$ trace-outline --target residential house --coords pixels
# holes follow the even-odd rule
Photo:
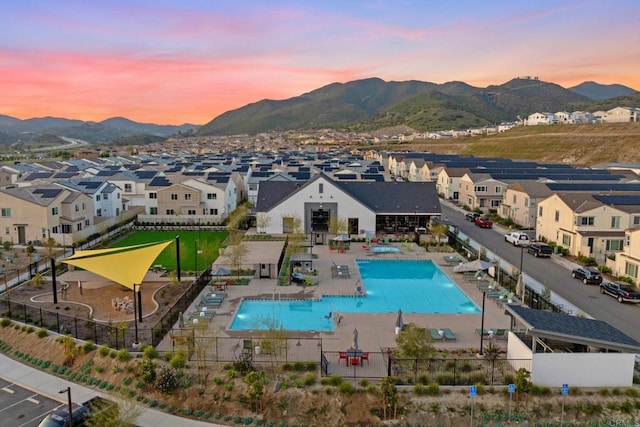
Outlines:
[[[126,210],[126,205],[123,201],[122,194],[122,190],[117,186],[105,180],[97,178],[87,178],[83,179],[75,179],[58,181],[55,184],[81,192],[92,198],[93,202],[94,211],[92,215],[99,218],[103,218],[116,217]]]
[[[438,194],[447,200],[451,200],[455,202],[459,202],[460,188],[460,181],[462,177],[470,172],[468,168],[446,167],[441,167],[436,180],[436,187]]]
[[[508,185],[507,183],[493,178],[490,174],[469,172],[464,174],[460,179],[460,186],[459,203],[467,206],[472,210],[480,209],[482,211],[487,212],[490,210],[497,210],[500,206],[503,199],[504,191]]]
[[[636,122],[640,121],[640,109],[628,107],[616,107],[612,109],[606,111],[606,116],[602,119],[606,123],[617,123]]]
[[[625,276],[631,278],[636,285],[640,284],[640,216],[634,216],[632,220],[634,227],[625,230],[624,245],[621,251],[616,252],[613,264],[612,273],[616,276]]]
[[[538,201],[548,197],[553,193],[546,184],[533,181],[525,181],[523,180],[508,186],[505,190],[503,199],[500,210],[500,216],[511,219],[515,223],[527,229],[535,228],[536,224],[537,204]]]
[[[554,124],[557,122],[555,117],[553,113],[545,112],[537,112],[532,114],[531,114],[525,119],[524,124],[525,126],[542,125]]]
[[[41,241],[50,237],[54,238],[59,244],[69,244],[76,240],[76,234],[93,225],[93,203],[91,198],[81,192],[51,184],[0,189],[0,234],[2,239],[18,244],[24,244],[30,241]]]
[[[538,203],[537,224],[537,238],[555,242],[559,245],[569,250],[570,254],[576,256],[580,255],[598,257],[602,258],[607,254],[613,253],[622,249],[626,229],[633,225],[634,221],[640,221],[640,198],[632,196],[635,200],[629,199],[623,205],[625,196],[605,195],[595,195],[584,193],[575,192],[573,193],[556,193]],[[633,200],[637,204],[630,204]]]
[[[555,113],[554,114],[555,120],[557,124],[573,124],[572,117],[571,113],[564,111],[559,111]]]

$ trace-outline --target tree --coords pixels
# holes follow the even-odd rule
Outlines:
[[[384,377],[381,382],[380,387],[380,394],[382,398],[383,412],[384,417],[388,419],[396,417],[397,409],[398,395],[398,391],[395,383],[393,377]]]
[[[64,364],[66,366],[73,366],[74,363],[79,354],[79,350],[74,340],[71,336],[64,336],[61,340],[62,346],[63,344]]]
[[[254,328],[264,330],[261,345],[261,349],[263,353],[268,354],[274,379],[276,379],[277,369],[281,361],[285,360],[287,349],[287,333],[284,329],[282,322],[277,317],[263,316],[258,316],[253,324]]]
[[[252,371],[245,376],[244,380],[248,387],[245,395],[254,406],[254,410],[259,413],[262,409],[262,399],[264,395],[266,386],[268,382],[268,378],[263,371]]]
[[[54,249],[57,245],[57,243],[54,238],[50,237],[43,242],[43,246],[46,248],[48,256],[51,257],[53,256]]]
[[[268,214],[261,212],[257,214],[256,219],[256,223],[258,231],[259,232],[266,233],[267,228],[270,226],[271,222],[271,218]]]
[[[348,234],[348,219],[343,217],[332,216],[329,221],[328,229],[330,233],[335,234]]]
[[[407,358],[431,358],[435,352],[431,337],[426,328],[420,327],[414,324],[407,324],[403,330],[397,335],[396,340],[399,356]]]
[[[241,242],[239,242],[236,244],[228,247],[226,252],[224,253],[228,255],[233,270],[235,270],[236,275],[240,275],[244,261],[248,251],[247,247]]]
[[[442,237],[446,236],[448,229],[448,228],[445,224],[439,223],[434,223],[429,227],[429,231],[436,239],[438,246],[440,246]]]

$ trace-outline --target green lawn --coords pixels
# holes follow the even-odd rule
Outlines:
[[[180,249],[181,271],[195,271],[195,257],[196,245],[200,252],[198,255],[198,270],[201,271],[211,264],[219,255],[219,249],[229,233],[225,231],[221,232],[199,231],[137,231],[112,247],[120,247],[155,242],[160,242],[170,240],[175,241],[170,245],[158,256],[153,265],[159,264],[170,271],[177,269],[175,237],[180,235]]]

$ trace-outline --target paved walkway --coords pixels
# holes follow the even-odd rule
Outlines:
[[[58,392],[70,386],[72,399],[76,403],[83,402],[97,395],[104,395],[91,388],[79,385],[20,363],[0,353],[0,370],[2,378],[62,403],[66,403],[66,394],[62,395]],[[166,413],[141,406],[142,412],[135,424],[145,427],[204,426],[222,426],[215,424],[192,420],[171,415]]]

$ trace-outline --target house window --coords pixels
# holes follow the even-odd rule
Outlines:
[[[187,200],[191,200],[191,196],[193,196],[189,193],[185,193],[187,194],[184,194],[184,199]]]
[[[595,221],[594,217],[578,217],[578,219],[577,224],[581,226],[593,226]]]
[[[617,251],[622,250],[623,246],[623,240],[606,240],[606,251]]]
[[[620,224],[621,218],[620,216],[612,216],[611,219],[611,228],[618,229],[620,228]]]
[[[116,216],[119,216],[120,214],[120,209],[118,208],[116,208],[115,213]]]
[[[323,194],[323,183],[319,183],[319,194]]]
[[[108,200],[108,194],[103,194],[103,198],[104,200]]]
[[[41,236],[42,238],[46,238],[47,234],[47,230],[46,228],[42,228],[41,231]]]
[[[630,234],[626,234],[625,237],[625,246],[629,246],[630,244]]]
[[[74,204],[75,212],[79,212],[80,210],[80,206],[76,204],[75,206]]]
[[[633,216],[632,219],[632,225],[636,225],[634,226],[640,225],[640,216]]]
[[[541,206],[539,206],[538,216],[541,217],[543,216],[543,207]]]
[[[557,209],[555,212],[555,222],[559,222],[559,212]]]
[[[502,190],[502,187],[500,186],[496,186],[495,189],[495,194],[501,194]]]
[[[490,204],[492,208],[496,208],[500,206],[501,204],[501,200],[499,199],[492,199]]]
[[[252,183],[253,184],[249,184],[249,191],[257,191],[258,189],[258,184]]]
[[[130,184],[125,184],[124,187],[124,191],[126,192],[130,192],[128,193],[132,192],[132,185]]]
[[[475,186],[474,189],[475,192],[478,193],[483,193],[487,192],[487,187],[485,186]]]
[[[10,233],[10,227],[5,227],[5,234],[9,235]]]
[[[171,200],[178,200],[178,195],[174,193],[172,193],[171,196]]]
[[[571,245],[571,236],[566,234],[563,234],[562,241],[563,245],[567,247],[570,247]]]
[[[629,262],[625,262],[625,274],[631,277],[636,278],[638,277],[638,266],[635,264]]]
[[[207,199],[210,200],[216,200],[217,198],[217,194],[215,193],[207,193]]]
[[[101,201],[101,195],[96,195],[96,201],[99,201],[97,202]]]
[[[211,216],[212,215],[218,215],[218,210],[217,208],[213,208],[209,210]]]
[[[86,208],[86,205],[83,201],[82,206],[82,207],[83,212]]]
[[[117,193],[116,198],[119,199],[120,199],[120,193]]]
[[[187,215],[190,215],[195,216],[196,214],[196,210],[188,210],[187,213]]]
[[[85,226],[88,227],[90,226],[90,220],[88,219],[86,220],[85,221]]]
[[[82,223],[77,223],[76,225],[76,229],[77,231],[81,231],[82,229]]]
[[[512,198],[512,202],[514,205],[517,204],[517,195],[514,194]]]
[[[157,215],[157,207],[150,207],[149,211],[150,215]]]
[[[53,215],[57,215],[58,213],[58,207],[52,207],[51,210],[51,214]]]
[[[167,215],[174,215],[175,213],[176,212],[172,209],[167,209],[166,212]]]
[[[2,208],[1,211],[1,216],[4,217],[11,217],[11,208]]]
[[[96,214],[96,216],[101,217],[102,215],[102,211],[101,209],[97,209]]]
[[[157,193],[155,192],[150,192],[149,194],[149,198],[152,199],[157,199]]]

